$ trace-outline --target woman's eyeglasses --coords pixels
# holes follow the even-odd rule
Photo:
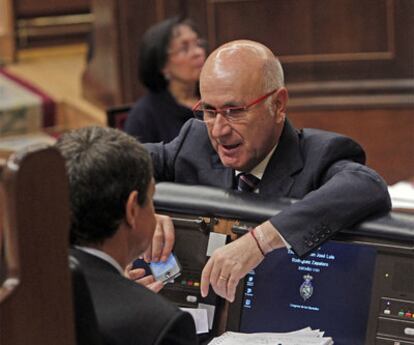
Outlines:
[[[193,41],[186,41],[182,43],[180,47],[179,47],[175,49],[167,51],[169,55],[188,55],[193,49],[197,48],[201,48],[206,49],[207,45],[207,41],[199,38]]]

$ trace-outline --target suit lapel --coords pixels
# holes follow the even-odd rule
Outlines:
[[[292,175],[303,167],[303,163],[300,151],[298,136],[295,129],[291,125],[288,120],[286,120],[279,143],[265,170],[263,177],[259,185],[260,194],[270,194],[274,196],[288,196],[294,182]]]
[[[209,174],[208,179],[213,185],[219,187],[229,189],[233,189],[234,185],[234,170],[230,168],[225,167],[221,162],[218,154],[214,151],[211,155],[211,170],[206,171],[207,174]]]

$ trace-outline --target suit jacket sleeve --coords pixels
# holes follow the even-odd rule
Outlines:
[[[316,155],[305,151],[305,156],[311,159],[318,168],[309,169],[314,173],[312,177],[314,188],[295,203],[270,219],[271,222],[289,244],[297,255],[304,256],[317,247],[328,238],[332,237],[335,233],[373,215],[389,211],[391,205],[386,183],[375,171],[360,163],[364,161],[364,153],[360,146],[347,137],[338,137],[329,141],[323,147],[319,147]]]
[[[155,344],[159,345],[198,345],[198,340],[197,338],[193,320],[190,314],[179,310],[166,328],[164,333],[160,335],[160,341]]]
[[[161,143],[148,143],[144,145],[148,150],[151,156],[153,162],[154,172],[154,177],[157,182],[165,181],[169,181],[171,182],[175,181],[174,169],[176,158],[183,144],[191,129],[193,121],[191,120],[186,122],[180,131],[178,136],[174,140],[167,144]]]

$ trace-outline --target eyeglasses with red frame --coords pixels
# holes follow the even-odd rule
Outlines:
[[[263,101],[270,96],[276,92],[279,89],[277,88],[256,99],[244,106],[232,107],[228,107],[220,109],[205,108],[201,100],[196,103],[192,109],[195,118],[203,121],[208,124],[212,124],[215,120],[218,114],[220,114],[229,122],[237,122],[245,118],[247,110],[257,104]]]

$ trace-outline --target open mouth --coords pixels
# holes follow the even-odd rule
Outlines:
[[[237,148],[242,144],[240,143],[236,143],[238,144],[226,145],[222,144],[221,146],[226,150],[232,150]]]

